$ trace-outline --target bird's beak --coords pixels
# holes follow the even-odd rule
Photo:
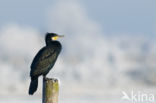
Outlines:
[[[64,35],[58,35],[58,38],[60,38],[64,37]]]
[[[63,35],[59,35],[52,37],[52,40],[58,40],[56,39],[61,38],[65,36]]]

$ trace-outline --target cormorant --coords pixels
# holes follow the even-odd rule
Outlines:
[[[41,49],[34,58],[31,65],[31,69],[30,73],[31,81],[29,88],[29,94],[32,95],[33,95],[36,90],[37,90],[38,84],[38,77],[42,74],[44,79],[50,70],[51,70],[55,63],[60,52],[62,48],[61,43],[59,41],[55,41],[60,37],[63,37],[63,35],[58,35],[54,33],[47,33],[45,37],[46,46]]]

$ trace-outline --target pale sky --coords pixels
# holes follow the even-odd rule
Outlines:
[[[77,0],[77,2],[81,4],[84,9],[89,17],[100,25],[102,26],[103,32],[108,35],[112,34],[116,34],[125,33],[133,35],[139,34],[144,35],[142,34],[154,36],[156,32],[156,5],[156,1],[154,0]],[[0,28],[1,28],[7,24],[12,23],[16,23],[23,26],[29,26],[37,29],[41,31],[42,32],[46,32],[47,29],[45,21],[46,21],[46,9],[55,5],[56,2],[61,0],[8,0],[0,0]]]

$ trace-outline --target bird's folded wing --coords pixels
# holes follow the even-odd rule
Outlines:
[[[38,53],[34,59],[34,60],[31,67],[31,71],[32,75],[38,75],[44,72],[53,65],[56,60],[57,56],[57,52],[54,51],[56,50],[48,49],[44,49],[42,50]]]
[[[56,53],[54,49],[45,49],[42,53],[40,59],[38,60],[42,61],[50,58],[50,57],[55,55]]]

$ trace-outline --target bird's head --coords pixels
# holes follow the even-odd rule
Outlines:
[[[64,35],[59,35],[55,33],[47,33],[46,36],[46,40],[50,40],[54,41],[58,39],[59,38],[64,37]]]
[[[65,36],[63,35],[59,35],[55,33],[47,33],[45,37],[46,44],[51,43],[49,42],[59,40],[57,39]]]

